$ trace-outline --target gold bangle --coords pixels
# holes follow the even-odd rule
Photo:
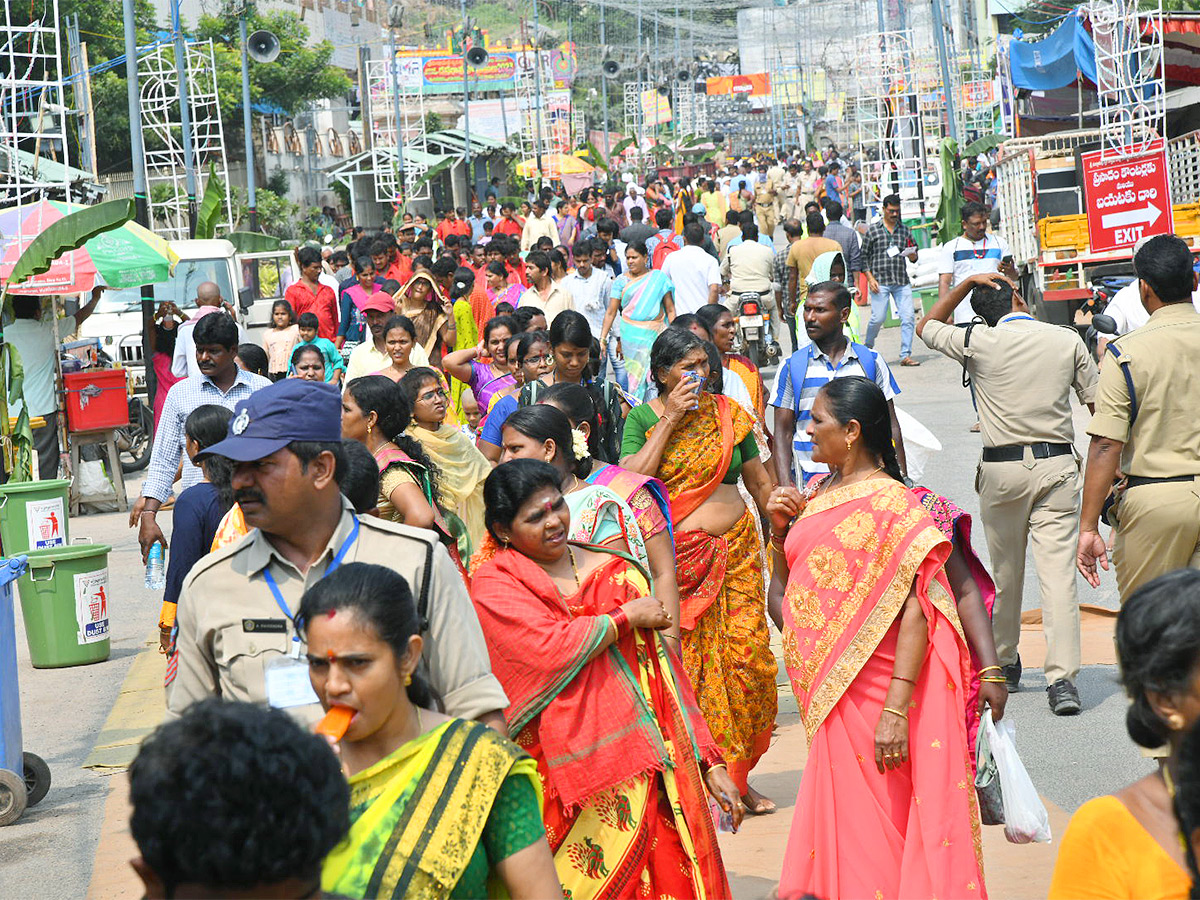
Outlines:
[[[901,676],[897,676],[893,675],[891,680],[899,680],[906,683],[916,686],[916,682],[914,680]]]
[[[1002,667],[998,665],[993,665],[982,668],[979,672],[981,676],[986,672],[994,670],[999,672],[1003,671]]]
[[[883,712],[891,713],[900,717],[906,720],[908,719],[907,713],[901,711],[890,707],[884,706],[882,709]]]

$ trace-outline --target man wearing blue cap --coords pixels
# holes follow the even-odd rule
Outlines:
[[[346,463],[341,437],[341,399],[336,386],[290,378],[267,386],[236,406],[227,437],[201,454],[224,456],[234,461],[232,489],[251,533],[198,561],[183,584],[177,616],[178,671],[168,690],[168,717],[177,717],[194,702],[212,696],[286,708],[304,722],[315,722],[322,712],[308,680],[305,646],[295,627],[294,614],[305,591],[342,563],[363,562],[387,566],[407,578],[417,602],[425,639],[423,658],[429,681],[451,716],[481,720],[504,731],[502,711],[509,703],[491,671],[486,645],[462,578],[434,532],[370,517],[359,518],[338,488]]]

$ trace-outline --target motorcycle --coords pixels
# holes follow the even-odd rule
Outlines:
[[[1116,335],[1115,321],[1103,314],[1116,293],[1133,281],[1130,276],[1108,276],[1094,279],[1091,284],[1092,296],[1082,303],[1079,308],[1079,313],[1089,318],[1090,324],[1077,326],[1088,350],[1094,359],[1098,359],[1098,334]],[[1097,319],[1104,319],[1104,327],[1098,327]],[[1107,330],[1111,322],[1113,331]]]
[[[738,297],[737,330],[739,345],[755,367],[761,368],[780,356],[781,351],[778,343],[772,339],[770,328],[770,318],[762,306],[762,294],[755,292],[739,292]]]

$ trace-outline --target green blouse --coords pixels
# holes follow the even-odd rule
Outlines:
[[[661,420],[647,402],[632,408],[626,418],[621,450],[622,458],[635,454],[646,444],[648,431]],[[722,484],[736,484],[744,463],[759,456],[759,450],[752,430],[742,441],[734,446],[728,470],[722,480]]]

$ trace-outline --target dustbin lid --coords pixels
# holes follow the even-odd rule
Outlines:
[[[27,561],[27,556],[23,554],[9,559],[0,558],[0,588],[18,579],[25,572]]]
[[[62,561],[82,559],[108,554],[112,549],[110,545],[94,543],[80,543],[58,548],[35,551],[31,551],[22,558],[27,560],[28,566],[35,566]]]

